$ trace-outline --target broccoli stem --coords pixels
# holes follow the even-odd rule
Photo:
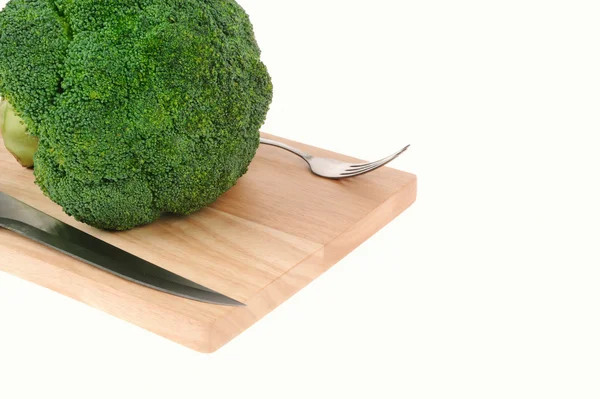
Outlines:
[[[34,164],[33,158],[38,148],[38,139],[28,134],[27,127],[24,122],[15,112],[11,104],[6,100],[0,101],[0,133],[3,138],[4,144],[7,149],[21,165],[28,168],[32,168]]]

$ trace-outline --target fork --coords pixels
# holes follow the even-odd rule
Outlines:
[[[407,150],[411,146],[408,145],[402,149],[378,161],[366,163],[348,163],[339,161],[334,159],[318,157],[313,156],[283,143],[264,138],[259,140],[263,144],[278,147],[284,149],[297,155],[304,159],[308,164],[313,174],[330,179],[341,179],[354,177],[371,172],[387,164],[395,159]]]

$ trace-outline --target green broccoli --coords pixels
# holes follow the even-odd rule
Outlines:
[[[259,128],[263,124],[272,99],[271,79],[260,57],[252,26],[245,11],[234,0],[11,0],[0,14],[0,94],[11,103],[25,122],[31,135],[39,138],[39,147],[34,158],[36,183],[46,195],[78,220],[96,227],[111,230],[124,230],[155,221],[162,213],[189,214],[211,203],[233,186],[246,171],[259,146]]]

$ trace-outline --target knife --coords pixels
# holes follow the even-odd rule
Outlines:
[[[0,228],[5,228],[107,272],[135,283],[169,294],[201,302],[229,306],[245,306],[244,304],[144,260],[117,247],[111,245],[48,215],[0,191]]]

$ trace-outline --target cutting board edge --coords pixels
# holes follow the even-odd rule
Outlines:
[[[2,255],[6,261],[1,264],[0,271],[34,284],[103,312],[149,332],[201,352],[208,352],[210,348],[202,343],[204,337],[209,337],[211,333],[210,327],[215,321],[209,322],[191,317],[182,312],[159,303],[146,300],[143,296],[136,295],[136,291],[149,289],[121,279],[116,279],[108,273],[95,268],[91,268],[86,264],[55,251],[38,243],[31,243],[28,239],[8,230],[0,230],[0,235],[8,238],[8,251]],[[30,251],[26,253],[19,251],[20,243],[29,246]],[[117,282],[117,288],[107,283],[106,275],[108,280]],[[80,273],[79,268],[85,268],[90,275]],[[186,331],[186,334],[177,334],[177,331]],[[66,263],[76,268],[67,267]],[[131,289],[123,289],[126,285]]]
[[[213,353],[231,341],[300,291],[328,269],[323,262],[324,246],[302,260],[295,266],[248,299],[245,307],[232,308],[227,314],[215,321],[210,328],[210,350],[206,351],[193,346],[194,350],[205,353]]]
[[[408,182],[399,188],[396,193],[370,212],[367,216],[325,245],[325,262],[334,265],[350,254],[363,243],[388,224],[394,220],[412,205],[417,200],[417,175],[407,174],[411,178]]]
[[[358,223],[332,240],[304,259],[277,279],[248,299],[245,308],[234,308],[221,318],[216,320],[210,328],[210,343],[206,351],[207,345],[194,345],[192,349],[205,353],[213,353],[234,339],[239,335],[303,289],[365,242],[376,233],[394,220],[411,206],[417,200],[417,175],[407,174],[412,178],[397,190],[396,194],[377,207]]]

